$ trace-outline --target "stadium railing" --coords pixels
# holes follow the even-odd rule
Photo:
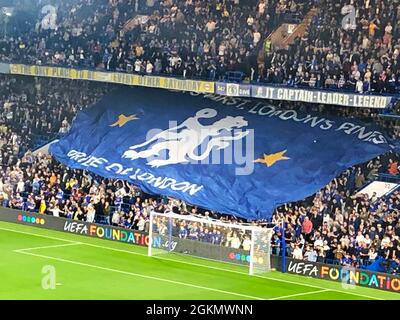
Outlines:
[[[38,64],[32,63],[31,66],[46,67],[59,67],[76,70],[84,70],[95,71],[105,73],[120,73],[136,75],[171,78],[171,79],[180,80],[206,81],[211,83],[215,86],[217,82],[230,82],[238,84],[246,84],[270,87],[278,88],[297,89],[305,89],[313,91],[317,91],[339,93],[345,93],[359,95],[373,95],[378,94],[381,96],[392,97],[395,101],[400,100],[400,88],[400,84],[396,86],[394,93],[380,92],[371,90],[361,93],[363,94],[357,93],[354,89],[346,87],[340,88],[328,88],[322,87],[320,88],[312,87],[302,84],[289,85],[282,83],[277,84],[260,79],[261,80],[250,80],[246,78],[244,73],[240,71],[229,71],[217,77],[213,75],[203,77],[201,76],[193,76],[189,78],[178,75],[165,73],[156,73],[148,74],[140,72],[128,71],[124,69],[108,70],[101,68],[96,68],[87,64],[83,65],[51,64],[42,63]],[[1,68],[0,69],[0,73],[9,74],[10,72],[5,72],[5,66],[13,64],[24,64],[24,61],[0,61]]]
[[[393,175],[385,173],[381,173],[380,175],[379,173],[379,179],[380,179],[385,182],[387,182],[400,183],[400,174],[398,175]]]

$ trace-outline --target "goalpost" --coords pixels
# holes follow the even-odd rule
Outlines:
[[[244,225],[227,223],[221,221],[171,213],[161,213],[151,212],[150,216],[149,233],[148,256],[169,253],[176,253],[219,261],[232,263],[248,267],[249,275],[271,271],[270,254],[270,243],[273,232],[273,229]]]

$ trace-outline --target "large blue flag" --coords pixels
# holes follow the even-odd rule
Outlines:
[[[317,191],[348,167],[368,160],[389,151],[391,147],[386,137],[375,127],[355,121],[324,116],[320,114],[308,114],[293,110],[279,110],[263,101],[210,95],[198,95],[143,88],[127,88],[112,93],[90,108],[79,113],[69,133],[59,141],[51,145],[50,152],[60,161],[70,167],[88,170],[105,177],[123,179],[135,184],[148,193],[171,196],[208,209],[252,219],[269,218],[274,208],[279,204],[303,199]]]

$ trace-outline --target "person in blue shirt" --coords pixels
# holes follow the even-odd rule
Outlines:
[[[178,233],[179,238],[184,239],[186,239],[188,235],[188,231],[185,226],[184,224],[181,224],[179,231],[179,235]]]
[[[211,243],[216,244],[215,241],[217,234],[217,230],[214,228],[211,232],[210,230]]]
[[[295,225],[295,234],[296,238],[300,237],[302,230],[302,225],[298,223],[298,224]]]
[[[288,87],[289,86],[293,87],[295,84],[295,80],[294,80],[292,75],[290,73],[287,81],[286,83]]]
[[[114,203],[115,205],[118,209],[119,210],[121,210],[122,202],[123,204],[123,199],[122,195],[118,194],[116,194]]]
[[[205,235],[205,231],[202,225],[199,226],[198,239],[200,241],[205,241],[204,239]]]
[[[56,195],[56,198],[59,204],[61,203],[64,197],[64,193],[62,189],[60,188],[58,188],[58,191]]]
[[[14,199],[13,204],[13,208],[22,210],[23,209],[24,201],[24,200],[20,194],[21,193],[17,193]]]
[[[341,260],[341,265],[346,266],[352,266],[352,262],[353,262],[351,257],[350,255],[346,253]]]
[[[204,233],[202,241],[205,242],[211,243],[213,239],[212,234],[213,233],[209,232],[208,228],[205,228],[204,231]]]
[[[281,241],[278,235],[276,234],[274,234],[271,240],[272,254],[274,254],[278,256],[280,255],[281,245]]]
[[[41,186],[40,181],[40,180],[36,174],[35,177],[32,183],[32,191],[33,193],[37,193],[40,189]]]
[[[192,240],[198,240],[199,236],[199,229],[197,225],[197,223],[193,223],[195,224],[189,229],[189,233],[188,238]]]
[[[214,231],[212,235],[212,241],[214,244],[221,245],[224,239],[223,235],[221,234],[220,230],[216,229],[214,229]]]
[[[127,218],[123,221],[123,223],[124,227],[128,229],[130,229],[131,228],[133,223],[132,224],[132,219],[133,218],[129,217]]]
[[[88,205],[90,203],[92,198],[91,195],[86,195],[85,197],[85,201]]]
[[[25,203],[25,211],[26,209],[29,213],[29,211],[31,212],[35,210],[36,206],[35,201],[32,195],[33,194],[30,194],[27,199]]]

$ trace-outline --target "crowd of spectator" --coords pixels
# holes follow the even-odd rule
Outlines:
[[[36,133],[50,137],[52,133],[66,132],[77,111],[92,104],[112,88],[106,84],[94,84],[78,81],[3,76],[0,80],[0,126],[1,171],[0,176],[0,202],[2,206],[83,221],[105,223],[121,227],[144,231],[148,228],[150,211],[207,216],[235,223],[242,223],[240,219],[230,216],[224,216],[171,198],[147,195],[136,187],[125,182],[106,179],[84,171],[67,168],[45,153],[32,152],[32,136]],[[272,240],[273,254],[279,254],[285,237],[287,255],[297,258],[360,266],[370,263],[378,256],[394,263],[387,267],[389,272],[398,272],[400,223],[399,215],[400,205],[400,191],[394,192],[390,196],[378,198],[356,193],[359,189],[382,173],[399,176],[399,154],[390,153],[363,164],[350,168],[315,195],[298,203],[288,204],[276,210],[272,223],[280,226],[284,221],[284,233],[277,229]],[[399,138],[399,128],[395,126],[396,122],[377,117],[376,111],[341,107],[315,106],[293,103],[281,107],[318,111],[379,122],[393,138]],[[247,243],[245,235],[222,234],[217,240],[223,245],[235,246],[245,248]],[[186,232],[177,232],[180,237],[203,239],[206,230],[186,227]],[[28,149],[21,158],[17,150],[25,145]],[[215,243],[215,236],[211,235],[205,238]],[[278,106],[282,103],[270,101]]]
[[[361,166],[349,169],[313,196],[299,203],[288,204],[277,209],[273,217],[273,223],[280,226],[284,225],[284,231],[280,228],[276,229],[272,241],[273,254],[280,254],[284,239],[286,246],[286,255],[303,260],[333,263],[356,267],[364,267],[370,265],[379,257],[384,258],[387,264],[387,272],[400,273],[400,190],[394,192],[387,196],[377,197],[375,192],[371,195],[357,192],[366,182],[374,180],[379,172],[388,172],[394,175],[399,175],[399,155],[389,154],[373,160]]]
[[[153,220],[154,228],[153,226],[153,231],[162,236],[167,237],[192,240],[193,241],[199,241],[210,244],[228,247],[235,249],[240,249],[250,251],[251,243],[251,231],[242,229],[222,226],[214,223],[210,223],[195,221],[180,219],[169,219],[163,216],[156,216]],[[200,217],[207,220],[211,219],[208,211]]]
[[[218,0],[207,1],[191,0],[88,0],[57,1],[57,10],[52,14],[45,15],[40,13],[46,1],[38,1],[29,19],[18,20],[20,9],[17,0],[15,16],[9,19],[7,32],[0,46],[0,60],[39,64],[94,68],[144,74],[163,74],[188,78],[222,79],[230,71],[241,72],[248,80],[281,85],[346,90],[362,93],[371,91],[390,93],[396,93],[399,86],[400,66],[400,0]],[[275,48],[266,41],[271,33],[289,17],[295,16],[298,23],[312,8],[318,9],[304,33],[286,48]]]
[[[288,49],[275,51],[271,50],[267,53],[265,63],[261,66],[263,77],[266,81],[278,84],[285,83],[290,86],[296,85],[310,87],[336,89],[343,90],[347,88],[360,93],[371,91],[392,93],[396,93],[399,82],[400,70],[399,66],[400,34],[400,0],[343,0],[337,1],[321,0],[318,4],[318,13],[313,19],[306,33],[291,44]]]
[[[97,86],[93,83],[82,81],[72,81],[66,82],[62,80],[24,77],[11,77],[0,74],[0,162],[4,165],[14,164],[19,156],[28,150],[38,146],[35,142],[40,143],[42,136],[45,142],[52,138],[66,133],[69,129],[70,125],[78,111],[85,107],[93,104],[112,87],[108,85]]]
[[[373,181],[381,171],[398,176],[400,155],[396,154],[388,154],[362,165],[351,168],[310,198],[278,208],[272,219],[272,224],[277,226],[271,242],[272,254],[281,255],[283,237],[286,244],[286,254],[294,258],[320,262],[335,263],[357,267],[370,264],[379,256],[389,263],[388,272],[399,272],[400,200],[400,191],[393,192],[390,196],[379,198],[375,195],[360,194],[355,192],[369,181]],[[14,165],[2,167],[0,183],[0,204],[6,207],[90,222],[108,223],[115,226],[143,231],[147,231],[150,212],[171,212],[184,215],[190,214],[219,219],[233,223],[242,223],[243,221],[231,216],[222,216],[217,213],[193,206],[179,200],[158,196],[146,195],[136,187],[125,182],[106,179],[81,170],[69,169],[48,155],[28,153]],[[248,247],[250,238],[245,234],[219,228],[209,229],[203,226],[181,222],[175,225],[175,236],[222,245],[244,250]],[[156,229],[159,233],[166,232],[159,224]],[[284,222],[284,233],[280,228]]]
[[[170,0],[148,1],[122,0],[74,0],[57,2],[57,9],[45,15],[40,13],[46,1],[38,1],[36,7],[28,9],[34,12],[34,18],[28,19],[23,16],[23,21],[18,21],[18,5],[15,15],[8,24],[7,34],[1,42],[0,60],[36,64],[97,68],[113,71],[133,72],[147,74],[164,74],[190,78],[204,78],[213,80],[223,78],[227,71],[241,71],[246,75],[255,79],[258,68],[258,57],[263,47],[264,40],[287,16],[301,19],[313,4],[314,0],[213,0],[209,1],[191,0]]]

